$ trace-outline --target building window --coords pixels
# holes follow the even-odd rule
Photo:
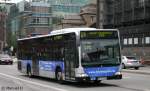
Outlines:
[[[150,44],[150,37],[145,37],[145,42],[146,44]]]
[[[127,45],[127,41],[128,43],[127,39],[124,39],[123,43],[125,44],[123,45]]]
[[[32,23],[39,23],[40,22],[39,18],[34,18],[32,21]]]
[[[38,24],[40,22],[39,18],[37,18],[36,21]]]
[[[138,38],[134,38],[134,44],[138,44]]]
[[[132,42],[132,38],[129,38],[128,40],[128,44],[130,44],[131,46]]]

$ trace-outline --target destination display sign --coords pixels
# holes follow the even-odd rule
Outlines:
[[[110,38],[117,38],[118,36],[118,32],[116,31],[83,31],[81,32],[80,33],[80,38],[83,39],[88,39],[93,38],[91,39],[96,38],[107,38],[105,39]]]

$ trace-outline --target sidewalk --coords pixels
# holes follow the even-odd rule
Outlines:
[[[141,74],[150,75],[150,66],[143,66],[145,67],[140,67],[139,70],[131,69],[122,69],[122,72],[132,73]]]

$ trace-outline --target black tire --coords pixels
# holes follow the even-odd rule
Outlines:
[[[13,65],[13,62],[8,63],[11,65]]]
[[[135,67],[135,70],[139,70],[139,67]]]
[[[63,77],[62,79],[63,75],[62,77],[62,72],[60,68],[58,68],[55,73],[55,77],[57,81],[57,82],[62,84],[63,82]]]
[[[33,77],[31,70],[31,67],[29,66],[27,66],[27,76],[31,78],[32,77]]]
[[[101,80],[95,80],[94,83],[96,85],[100,84],[101,82]]]

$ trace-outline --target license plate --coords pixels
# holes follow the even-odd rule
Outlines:
[[[92,77],[91,80],[96,80],[96,77]]]
[[[107,80],[107,78],[105,77],[99,77],[98,80]]]

